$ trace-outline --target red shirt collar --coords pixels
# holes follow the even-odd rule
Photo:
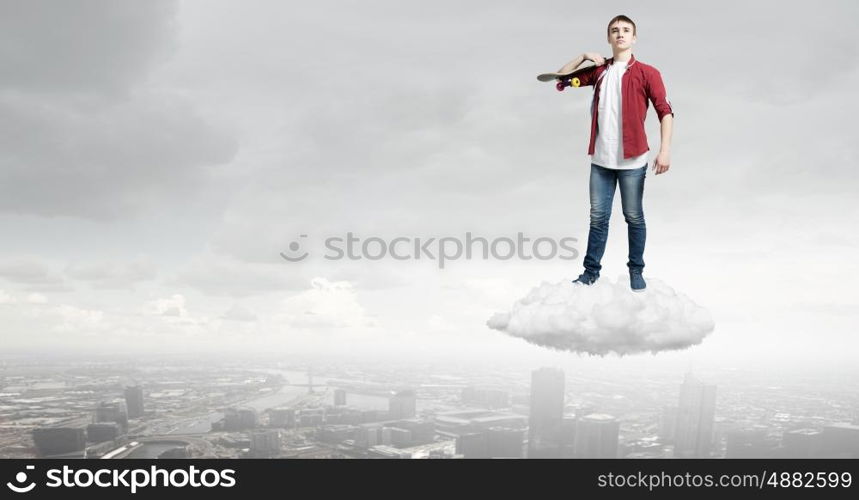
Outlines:
[[[627,67],[631,67],[634,63],[636,59],[635,60],[634,54],[630,54],[630,58],[628,62],[627,63]],[[614,59],[613,57],[608,59],[609,62],[608,65],[612,65],[614,63]]]

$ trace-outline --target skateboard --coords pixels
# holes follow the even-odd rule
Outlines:
[[[592,64],[591,65],[580,67],[566,73],[558,73],[554,72],[541,74],[536,77],[540,82],[556,81],[556,89],[559,91],[563,91],[567,86],[579,87],[580,83],[578,77],[576,76],[590,69],[596,65]]]

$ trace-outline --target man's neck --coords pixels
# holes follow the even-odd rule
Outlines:
[[[630,60],[632,53],[631,47],[629,48],[618,51],[615,51],[613,55],[613,60],[617,62],[627,62]]]

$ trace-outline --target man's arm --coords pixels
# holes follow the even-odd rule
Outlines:
[[[668,171],[670,164],[670,152],[674,113],[662,80],[661,75],[658,71],[654,71],[648,75],[646,92],[653,105],[655,110],[660,121],[661,143],[660,150],[654,162],[653,169],[657,175]]]
[[[668,114],[663,117],[660,124],[661,140],[661,144],[660,149],[653,168],[657,176],[658,175],[665,172],[670,168],[670,150],[673,127],[673,114]]]
[[[589,86],[595,83],[594,77],[596,73],[596,68],[601,65],[605,64],[605,59],[597,53],[584,53],[563,66],[559,69],[558,73],[569,73],[576,69],[586,60],[590,60],[594,62],[594,66],[589,67],[578,76],[579,82],[578,86]]]
[[[567,73],[579,67],[586,59],[585,54],[582,54],[576,58],[566,64],[559,69],[556,73]]]

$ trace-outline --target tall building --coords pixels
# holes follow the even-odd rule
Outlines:
[[[491,427],[486,432],[486,438],[487,454],[492,458],[522,458],[524,455],[523,444],[524,446],[524,429],[505,427]]]
[[[122,434],[120,424],[113,422],[102,422],[98,423],[91,423],[86,428],[86,434],[88,442],[96,443],[115,440]]]
[[[350,425],[334,424],[327,424],[317,429],[316,436],[319,441],[333,444],[337,444],[349,439],[358,434],[359,428]]]
[[[272,427],[283,427],[290,428],[296,426],[296,413],[295,409],[289,408],[276,408],[269,410],[269,425]]]
[[[567,415],[562,418],[561,427],[559,435],[560,437],[559,441],[561,448],[561,458],[575,458],[575,447],[574,449],[576,429],[579,420],[574,417]]]
[[[96,407],[95,416],[95,422],[115,422],[119,424],[122,429],[122,432],[126,432],[128,428],[128,414],[126,404],[124,400],[117,399],[112,401],[103,401]]]
[[[564,407],[564,374],[562,370],[554,368],[544,367],[532,372],[530,400],[528,442],[528,458],[559,458],[561,454],[560,434]]]
[[[477,432],[465,433],[457,436],[455,443],[455,452],[466,459],[480,459],[491,458],[487,449],[487,437],[486,432]]]
[[[297,425],[301,427],[309,427],[321,425],[325,422],[325,408],[303,408],[298,410],[296,415]]]
[[[494,458],[522,458],[524,454],[524,429],[520,429],[505,427],[492,427],[487,429],[459,434],[456,438],[456,453],[467,459],[473,458],[477,459]]]
[[[397,422],[395,426],[404,429],[408,430],[410,434],[411,446],[430,443],[434,442],[435,432],[435,422],[431,419],[424,420],[420,419],[409,419],[407,420],[402,420]]]
[[[230,407],[224,410],[223,426],[223,430],[228,431],[236,431],[255,428],[258,424],[258,418],[256,410],[252,408],[240,408]]]
[[[821,458],[859,458],[859,425],[855,425],[846,423],[839,423],[824,426],[821,437]]]
[[[373,424],[366,424],[359,427],[355,434],[356,445],[362,447],[367,448],[381,444],[381,438],[380,434],[381,430],[381,425]]]
[[[414,390],[408,389],[397,392],[389,398],[389,419],[405,419],[414,418],[416,414],[416,394]]]
[[[144,403],[143,390],[141,386],[137,385],[138,386],[130,386],[125,388],[124,393],[128,416],[130,418],[138,418],[144,415]]]
[[[575,439],[575,456],[579,458],[617,458],[619,435],[619,422],[612,416],[604,414],[591,414],[578,419],[576,424]]]
[[[254,458],[270,458],[278,456],[281,450],[281,440],[279,430],[275,429],[262,430],[252,431],[250,435],[250,456]]]
[[[674,456],[678,458],[706,458],[710,455],[714,422],[716,394],[716,386],[705,384],[694,378],[691,374],[687,374],[681,386],[675,424],[674,447]]]
[[[402,448],[410,446],[412,443],[412,434],[410,430],[395,426],[386,426],[385,429],[390,429],[391,441],[391,445],[395,447]]]
[[[334,406],[342,406],[346,405],[346,391],[343,389],[334,389]]]
[[[62,427],[55,428],[35,428],[32,432],[32,437],[36,448],[40,457],[78,453],[85,455],[86,441],[86,432],[84,428]]]

